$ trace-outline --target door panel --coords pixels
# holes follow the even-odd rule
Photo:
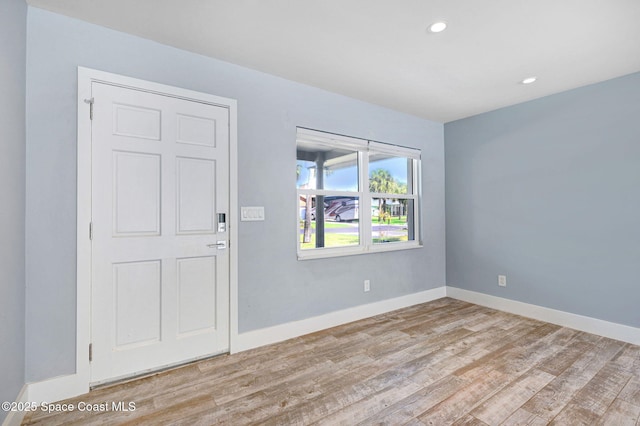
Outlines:
[[[177,232],[181,234],[192,233],[215,233],[216,194],[215,187],[216,182],[215,175],[215,161],[180,157],[176,159],[177,179],[177,201],[178,227]]]
[[[113,281],[115,309],[115,340],[114,349],[123,350],[132,345],[143,345],[158,342],[161,337],[161,323],[160,319],[161,311],[161,260],[113,264]]]
[[[113,134],[121,136],[129,136],[137,138],[142,138],[160,141],[161,129],[161,111],[140,106],[122,105],[114,102],[113,107]]]
[[[154,154],[145,154],[117,151],[113,151],[113,158],[113,214],[114,236],[153,235],[160,235],[160,202],[161,198],[160,189],[161,184],[160,165],[161,156]]]
[[[177,142],[182,143],[215,147],[215,137],[211,137],[216,133],[216,121],[205,117],[196,117],[179,114],[177,116]]]
[[[188,100],[95,82],[91,84],[94,101],[94,117],[92,123],[92,324],[93,360],[91,364],[91,382],[97,384],[202,357],[225,352],[229,350],[229,256],[226,249],[218,249],[216,241],[228,241],[227,232],[218,232],[217,213],[228,214],[229,192],[229,116],[226,108]]]
[[[216,281],[216,263],[214,257],[201,257],[199,258],[191,258],[179,259],[177,263],[178,295],[178,334],[183,336],[189,333],[205,332],[216,328],[216,315],[215,311],[207,308],[215,304],[216,295],[213,286],[207,284]]]

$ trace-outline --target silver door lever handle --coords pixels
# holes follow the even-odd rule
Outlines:
[[[220,250],[225,249],[226,249],[227,245],[227,242],[225,241],[218,241],[215,243],[211,244],[207,244],[207,247],[212,248],[216,248]]]

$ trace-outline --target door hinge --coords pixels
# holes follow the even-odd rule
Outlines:
[[[91,362],[93,357],[92,350],[92,343],[90,343],[89,346],[89,351],[88,349],[89,357],[89,361]]]
[[[93,225],[91,221],[89,224],[89,239],[92,240],[93,238]]]
[[[90,110],[90,120],[93,120],[93,115],[94,97],[87,99],[84,100],[85,103],[89,104]]]

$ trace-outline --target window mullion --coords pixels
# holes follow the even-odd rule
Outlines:
[[[414,240],[421,245],[422,243],[422,186],[421,184],[422,178],[421,174],[422,172],[420,164],[421,160],[415,158],[412,162],[413,194],[417,196],[417,198],[414,202],[414,229],[415,231]]]
[[[416,194],[405,194],[383,193],[369,193],[369,195],[373,198],[395,199],[407,199],[414,200],[418,198]]]
[[[307,189],[298,189],[298,194],[302,195],[323,196],[337,196],[352,197],[359,196],[360,192],[349,191],[329,190]]]
[[[359,151],[360,166],[360,184],[361,200],[360,227],[361,233],[360,238],[365,251],[368,251],[372,243],[371,238],[372,233],[371,228],[372,219],[371,216],[371,198],[369,194],[369,170],[368,151]]]

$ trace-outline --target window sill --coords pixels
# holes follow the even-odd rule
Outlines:
[[[376,245],[367,249],[360,247],[321,248],[317,249],[311,249],[303,251],[298,251],[297,256],[298,260],[309,260],[329,258],[379,253],[383,253],[395,251],[399,251],[423,248],[422,244],[416,242],[414,243],[389,243]]]

